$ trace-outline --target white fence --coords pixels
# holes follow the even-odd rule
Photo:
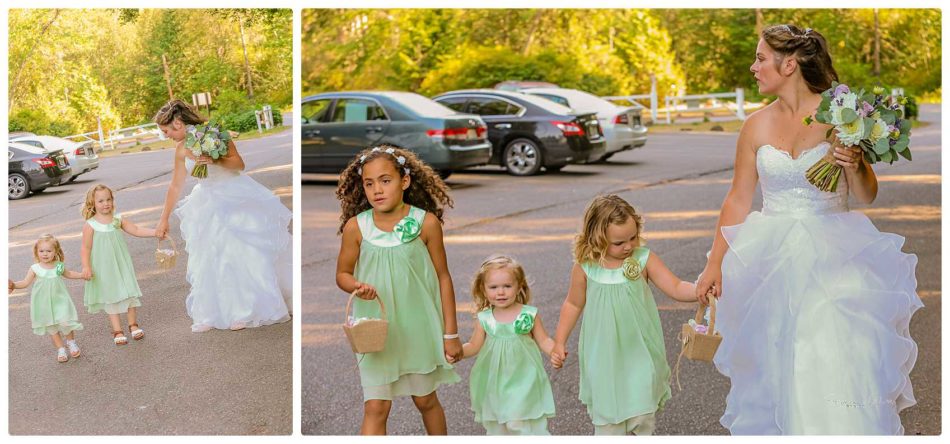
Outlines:
[[[109,130],[107,139],[99,122],[97,131],[90,132],[64,137],[67,139],[78,141],[91,141],[99,144],[99,150],[111,150],[150,141],[156,139],[161,140],[165,139],[164,135],[159,128],[157,124],[153,123],[146,124],[114,130]]]
[[[743,88],[738,88],[733,92],[728,92],[692,95],[674,96],[664,96],[664,108],[659,108],[658,103],[657,87],[655,78],[651,78],[651,90],[649,94],[614,96],[605,96],[601,98],[611,101],[621,101],[641,110],[649,109],[651,119],[654,124],[660,123],[659,114],[665,113],[665,124],[672,124],[672,112],[710,111],[727,110],[735,114],[739,120],[745,120],[746,116],[745,111],[746,104]],[[649,100],[649,108],[639,101]]]

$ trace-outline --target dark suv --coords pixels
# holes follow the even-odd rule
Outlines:
[[[456,112],[420,95],[406,92],[335,92],[319,94],[305,98],[301,106],[302,122],[302,171],[306,173],[337,173],[343,170],[359,151],[375,145],[387,144],[411,150],[445,178],[455,170],[487,164],[491,153],[491,145],[486,138],[487,126],[478,116]]]
[[[29,196],[30,192],[39,193],[48,187],[58,185],[69,179],[72,175],[68,160],[62,150],[49,151],[29,145],[12,142],[8,142],[8,199],[12,200],[21,199]]]
[[[588,163],[599,159],[606,153],[606,143],[596,115],[592,112],[575,112],[568,108],[543,98],[517,92],[483,89],[453,91],[436,96],[434,100],[457,111],[480,115],[488,125],[488,137],[493,146],[491,163],[505,167],[510,174],[520,176],[537,174],[543,166],[549,171],[558,171],[569,163]]]

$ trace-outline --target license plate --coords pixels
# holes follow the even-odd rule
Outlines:
[[[477,133],[475,129],[470,128],[467,133],[467,137],[469,140],[473,140],[477,139]]]
[[[59,158],[58,160],[57,158],[57,163],[60,168],[64,168],[66,165],[65,159]]]

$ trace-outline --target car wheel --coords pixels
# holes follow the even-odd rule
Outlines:
[[[504,165],[508,173],[517,176],[527,176],[537,174],[541,169],[543,162],[542,154],[541,150],[537,144],[531,140],[523,138],[519,138],[512,141],[507,145],[503,153]]]
[[[606,154],[598,160],[601,162],[605,162],[615,154],[616,153],[610,153]]]
[[[438,170],[439,177],[445,180],[452,175],[453,171],[449,170]]]
[[[564,164],[560,164],[562,165],[554,165],[545,167],[546,171],[551,172],[558,172],[562,170],[566,165]]]
[[[75,181],[78,177],[78,175],[75,175],[68,179],[67,183],[71,183]]]
[[[17,173],[15,173],[8,176],[8,198],[11,200],[21,199],[28,196],[30,192],[30,187],[26,177]]]

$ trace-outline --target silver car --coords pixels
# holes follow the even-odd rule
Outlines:
[[[66,139],[58,137],[45,135],[11,135],[9,141],[32,145],[49,151],[62,150],[66,155],[73,173],[67,182],[72,182],[80,175],[98,168],[99,164],[99,157],[95,150],[95,142],[91,141],[81,142],[76,142]]]
[[[617,152],[629,150],[644,146],[647,140],[647,127],[642,124],[640,110],[636,108],[618,106],[611,102],[583,91],[564,88],[530,88],[522,90],[522,92],[546,98],[576,111],[596,112],[607,143],[606,153],[600,160],[606,160]]]

